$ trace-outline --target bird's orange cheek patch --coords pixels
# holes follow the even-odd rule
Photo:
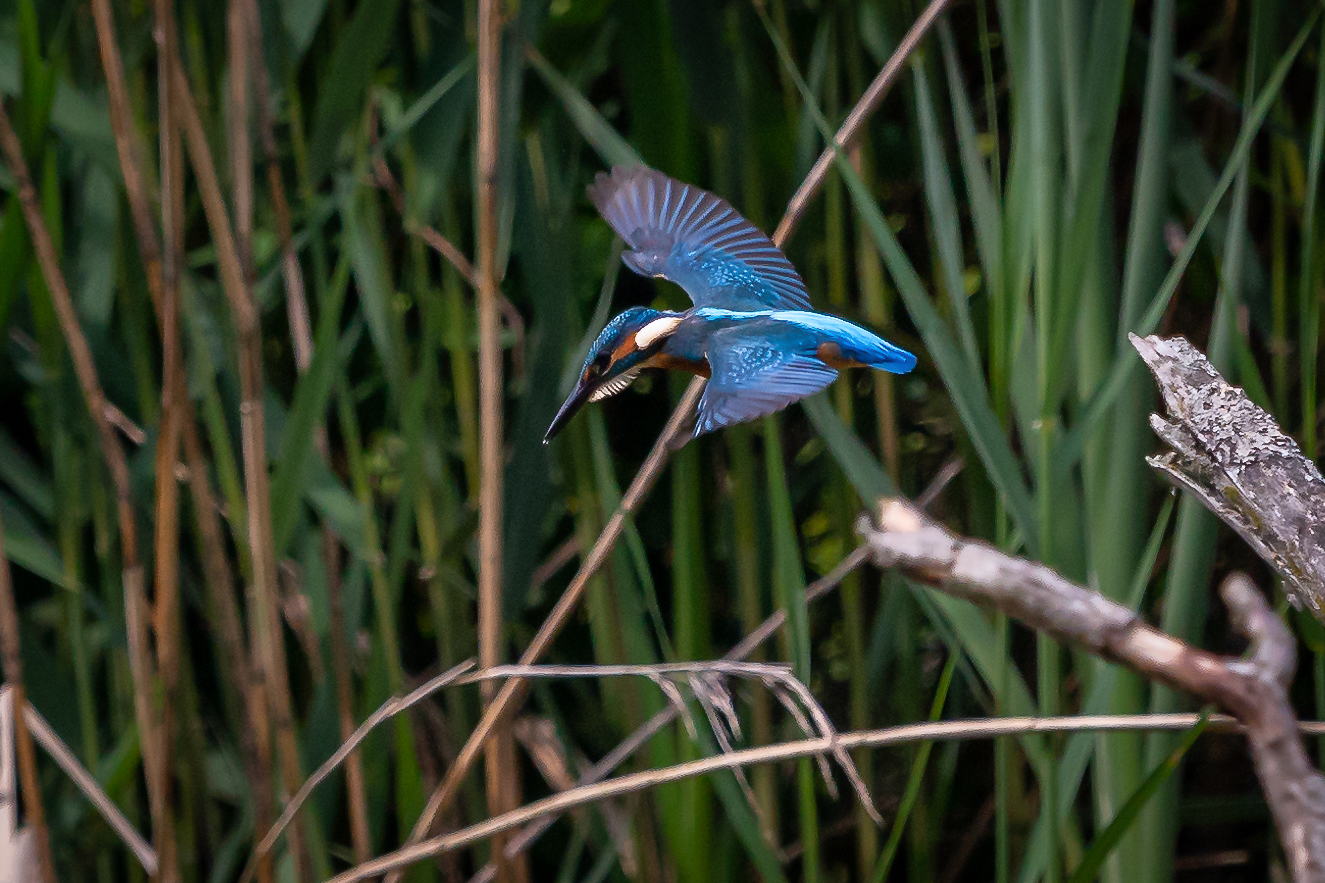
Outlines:
[[[631,334],[626,337],[612,353],[612,362],[615,362],[635,351],[636,348],[635,335]]]

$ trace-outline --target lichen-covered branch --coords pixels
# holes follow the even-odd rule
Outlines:
[[[1289,632],[1246,578],[1236,575],[1225,582],[1222,593],[1235,627],[1250,641],[1250,656],[1240,659],[1222,657],[1193,647],[1155,628],[1127,608],[1066,579],[1044,565],[1014,557],[985,544],[954,535],[904,500],[883,500],[875,520],[862,517],[861,530],[878,565],[898,568],[913,578],[952,595],[995,608],[1037,629],[1223,708],[1244,724],[1257,773],[1274,817],[1295,882],[1325,882],[1325,779],[1309,762],[1286,691],[1295,666],[1295,646]]]
[[[1273,417],[1251,402],[1244,391],[1227,383],[1200,352],[1183,337],[1131,336],[1131,341],[1155,377],[1170,417],[1151,416],[1151,426],[1172,451],[1148,458],[1148,462],[1175,485],[1196,495],[1210,510],[1231,527],[1284,577],[1289,598],[1298,608],[1304,605],[1325,622],[1325,481],[1312,461],[1303,456],[1295,442],[1280,429]]]

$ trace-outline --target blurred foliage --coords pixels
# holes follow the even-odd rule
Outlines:
[[[915,373],[897,378],[850,372],[827,393],[774,419],[705,437],[674,455],[664,481],[636,515],[550,661],[636,663],[718,657],[780,605],[792,604],[791,630],[763,658],[792,661],[840,728],[869,728],[939,716],[1172,710],[1184,700],[945,597],[865,569],[807,609],[800,592],[855,548],[855,514],[891,488],[916,496],[955,457],[966,466],[932,507],[951,527],[1045,561],[1197,643],[1236,653],[1210,589],[1225,570],[1247,567],[1267,587],[1271,574],[1190,500],[1171,508],[1145,464],[1155,397],[1125,334],[1187,334],[1317,455],[1321,237],[1316,215],[1325,127],[1325,59],[1314,5],[1275,1],[974,0],[955,3],[813,203],[787,248],[820,308],[872,325],[921,357]],[[182,0],[174,5],[179,52],[227,199],[236,193],[233,132],[246,133],[255,186],[247,271],[260,310],[271,511],[298,770],[307,775],[382,701],[475,653],[477,487],[480,480],[475,301],[469,282],[418,235],[427,226],[474,255],[475,6],[473,0],[257,0],[274,154],[269,158],[258,111],[234,109],[227,3]],[[518,655],[563,589],[664,425],[681,386],[656,375],[580,415],[550,448],[540,440],[594,334],[609,314],[633,304],[687,305],[682,292],[620,271],[611,233],[583,195],[596,170],[635,158],[722,194],[766,230],[920,9],[911,0],[507,0],[503,48],[498,213],[505,361],[504,653]],[[857,758],[887,822],[906,826],[882,833],[848,800],[830,801],[811,766],[750,772],[771,847],[731,776],[676,785],[621,803],[629,835],[618,841],[598,811],[558,824],[529,853],[534,880],[848,880],[1063,879],[1086,857],[1110,881],[1158,880],[1230,863],[1229,880],[1270,878],[1277,848],[1245,753],[1234,736],[1202,736],[1167,783],[1160,774],[1182,736],[1123,734],[940,745]],[[29,697],[141,830],[150,829],[130,669],[114,493],[6,169],[0,229],[0,515],[17,586]],[[115,144],[97,34],[87,0],[3,0],[0,4],[0,90],[19,133],[101,381],[119,415],[150,580],[164,351]],[[183,880],[235,880],[284,788],[255,785],[243,683],[229,663],[199,514],[182,492],[179,531],[179,686],[172,705],[174,823]],[[257,614],[243,475],[240,356],[213,235],[190,163],[185,183],[181,288],[186,386],[245,621]],[[396,847],[479,715],[478,692],[456,687],[371,736],[361,756],[369,852]],[[573,681],[538,687],[525,710],[549,720],[571,768],[605,753],[666,700],[643,683]],[[70,781],[43,760],[42,781],[59,879],[110,882],[144,877]],[[160,211],[158,59],[152,3],[114,0],[115,27],[152,200]],[[353,793],[337,773],[300,817],[309,880],[352,864]],[[1304,718],[1325,714],[1325,639],[1288,610],[1316,664],[1302,664],[1296,688]],[[310,315],[311,361],[301,365],[282,255],[282,199]],[[798,733],[767,694],[738,692],[748,742],[763,745]],[[674,725],[631,763],[658,767],[716,749]],[[417,868],[417,879],[462,880],[486,860],[486,846]],[[449,826],[483,818],[482,777],[474,774]],[[526,801],[551,790],[524,752],[518,775]],[[382,183],[379,160],[400,184],[401,206]],[[283,840],[277,877],[298,879]]]

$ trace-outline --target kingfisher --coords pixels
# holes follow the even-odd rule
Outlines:
[[[693,436],[775,412],[826,387],[844,367],[869,367],[898,374],[911,371],[917,358],[853,322],[813,310],[805,284],[789,260],[769,238],[718,196],[642,165],[600,172],[587,192],[599,212],[631,248],[621,256],[626,266],[640,275],[668,280],[684,289],[695,306],[681,313],[633,306],[610,320],[589,351],[575,386],[543,438],[546,445],[586,402],[599,401],[624,390],[646,368],[680,370],[709,378],[699,404]]]

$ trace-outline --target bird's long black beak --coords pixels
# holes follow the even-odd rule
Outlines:
[[[546,446],[558,434],[589,398],[593,390],[590,385],[580,382],[558,411],[546,433],[543,442]]]

